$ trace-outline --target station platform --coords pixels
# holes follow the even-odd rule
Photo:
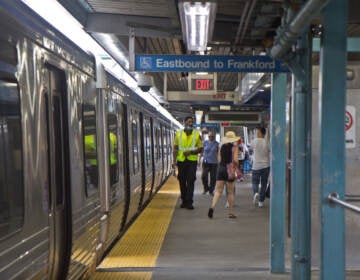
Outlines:
[[[203,190],[200,177],[200,170],[198,170],[194,199],[194,210],[180,208],[179,187],[177,179],[171,176],[149,204],[97,268],[90,280],[127,279],[178,280],[189,279],[207,280],[220,279],[243,279],[247,280],[274,279],[291,279],[289,252],[287,252],[286,268],[287,272],[283,274],[270,274],[269,253],[269,200],[265,200],[265,208],[255,208],[252,201],[251,180],[250,175],[245,175],[245,181],[236,183],[236,191],[234,213],[237,219],[229,219],[227,215],[225,190],[216,207],[213,219],[208,219],[207,214],[212,198],[209,194],[202,194]],[[359,272],[348,271],[347,279],[360,279]],[[319,271],[315,269],[312,273],[311,279],[319,279]],[[290,240],[286,251],[290,251]]]

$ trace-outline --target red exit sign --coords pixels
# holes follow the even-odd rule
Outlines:
[[[196,79],[192,79],[192,84],[191,82],[192,88],[192,90],[201,91],[215,90],[214,89],[214,81],[213,79],[203,78],[205,79],[197,78]]]

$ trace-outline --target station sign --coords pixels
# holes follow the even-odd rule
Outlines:
[[[289,72],[288,68],[281,62],[273,59],[267,56],[225,56],[203,55],[157,55],[144,54],[140,55],[135,55],[135,71],[156,72]]]

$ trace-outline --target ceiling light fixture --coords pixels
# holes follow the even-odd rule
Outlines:
[[[187,49],[190,51],[205,51],[208,43],[212,36],[216,14],[216,1],[206,2],[199,2],[184,1],[178,3],[182,30],[183,38],[187,45]]]

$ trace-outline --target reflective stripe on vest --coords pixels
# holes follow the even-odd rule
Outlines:
[[[196,132],[197,131],[193,130],[191,136],[192,134],[192,142],[191,147],[182,147],[183,143],[182,138],[183,133],[186,133],[182,130],[180,133],[179,140],[179,149],[180,151],[184,151],[193,150],[195,148],[196,138]]]
[[[183,133],[186,133],[182,130],[180,130],[178,138],[179,136],[178,149],[179,149],[177,157],[177,161],[182,162],[187,159],[191,161],[197,161],[198,157],[198,154],[191,154],[187,156],[183,155],[185,151],[194,150],[195,148],[197,137],[199,135],[197,131],[195,130],[194,130],[191,132],[193,133],[186,137],[192,137],[191,142],[191,146],[189,147],[185,147],[183,146],[188,144],[188,141],[186,141],[188,138],[185,140],[183,136]]]

